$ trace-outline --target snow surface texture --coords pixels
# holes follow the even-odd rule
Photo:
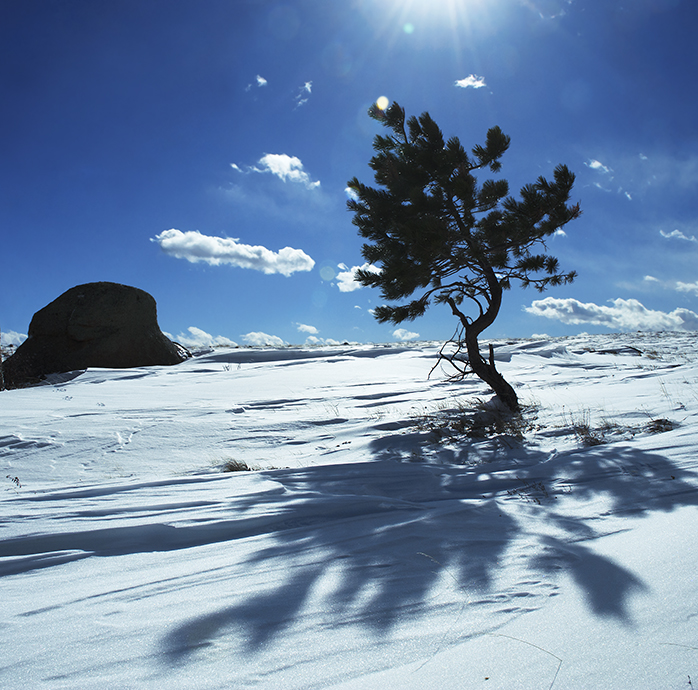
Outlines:
[[[495,343],[500,370],[515,386],[526,409],[521,419],[486,413],[490,394],[476,378],[450,384],[438,370],[427,378],[438,348],[434,344],[306,349],[214,350],[174,367],[89,371],[55,378],[50,385],[0,393],[0,457],[3,486],[0,508],[1,688],[255,688],[304,689],[569,688],[666,689],[698,686],[698,571],[694,540],[698,527],[698,338],[693,334],[638,334]]]

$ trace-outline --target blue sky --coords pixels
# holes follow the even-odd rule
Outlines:
[[[449,338],[456,324],[446,308],[435,306],[423,319],[397,327],[375,322],[369,310],[381,303],[379,292],[353,284],[351,269],[362,264],[361,243],[346,207],[345,183],[353,176],[371,184],[372,138],[382,128],[365,114],[379,96],[398,101],[411,115],[429,111],[447,136],[458,135],[467,149],[483,141],[488,128],[497,124],[513,139],[501,171],[514,191],[563,162],[578,176],[572,199],[581,202],[584,214],[549,243],[563,270],[577,270],[576,283],[540,293],[516,288],[507,293],[499,318],[485,335],[519,337],[627,330],[698,330],[698,107],[696,96],[698,3],[694,0],[232,0],[118,0],[7,0],[0,5],[0,215],[3,288],[0,292],[0,329],[25,334],[32,314],[76,284],[104,280],[138,286],[155,296],[161,329],[182,340],[228,339],[237,343],[372,342]]]

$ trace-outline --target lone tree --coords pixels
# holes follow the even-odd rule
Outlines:
[[[487,383],[511,411],[520,409],[514,389],[496,369],[492,345],[487,360],[480,352],[478,336],[494,322],[500,310],[503,292],[515,281],[543,292],[548,286],[570,283],[576,272],[560,273],[557,259],[547,254],[545,240],[581,213],[579,204],[567,205],[575,177],[563,164],[555,168],[553,183],[542,177],[520,189],[520,201],[508,195],[510,189],[505,179],[487,179],[479,185],[474,173],[485,168],[498,173],[501,159],[511,141],[497,126],[488,130],[485,146],[476,145],[469,156],[456,136],[445,142],[441,131],[428,113],[405,120],[405,110],[395,101],[386,111],[373,106],[368,114],[389,129],[388,136],[376,135],[373,145],[375,153],[370,162],[378,188],[368,187],[354,178],[347,184],[354,197],[347,202],[360,235],[368,240],[361,252],[372,268],[356,270],[355,278],[361,285],[380,288],[383,299],[401,304],[376,308],[377,321],[397,324],[423,315],[431,302],[447,304],[458,321],[456,333],[440,350],[440,357],[456,367],[455,380],[471,372]],[[470,306],[474,316],[467,316],[466,306]]]

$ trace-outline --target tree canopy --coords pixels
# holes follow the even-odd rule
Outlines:
[[[360,235],[367,240],[361,252],[374,270],[358,269],[355,276],[362,285],[379,288],[383,299],[397,304],[379,306],[374,313],[378,321],[397,324],[423,315],[432,302],[449,306],[458,323],[449,353],[443,347],[440,355],[454,366],[459,377],[471,371],[487,383],[510,409],[518,410],[517,394],[496,369],[491,346],[488,359],[481,355],[477,337],[494,322],[501,308],[502,293],[515,282],[541,290],[573,281],[576,272],[561,273],[557,259],[547,253],[545,240],[581,213],[579,204],[567,205],[575,177],[564,164],[555,167],[552,182],[540,176],[535,183],[524,185],[518,199],[510,196],[506,179],[487,179],[479,183],[475,174],[480,170],[500,171],[500,159],[510,146],[510,139],[496,126],[488,130],[484,145],[475,145],[469,154],[456,136],[445,141],[442,132],[428,112],[406,119],[404,110],[396,101],[384,111],[373,105],[368,114],[383,123],[389,134],[374,137],[375,154],[369,162],[377,187],[371,187],[354,178],[347,183],[354,196],[347,202]]]

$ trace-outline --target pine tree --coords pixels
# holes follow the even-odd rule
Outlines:
[[[398,324],[422,316],[432,302],[449,306],[459,325],[452,339],[441,348],[440,357],[456,367],[455,379],[472,372],[489,385],[509,410],[520,409],[515,391],[496,369],[491,344],[488,357],[482,357],[477,337],[495,321],[501,306],[503,292],[515,282],[541,290],[573,281],[576,272],[560,273],[557,259],[547,254],[545,240],[581,213],[579,204],[567,205],[575,177],[563,164],[555,168],[552,183],[542,177],[520,189],[520,200],[509,196],[509,186],[505,179],[488,179],[479,184],[474,173],[487,168],[496,174],[501,168],[500,160],[511,142],[498,126],[488,130],[485,145],[476,145],[469,155],[455,136],[446,142],[440,129],[428,113],[405,120],[405,110],[395,101],[386,111],[373,105],[368,114],[389,129],[389,135],[376,135],[373,146],[376,154],[369,160],[377,187],[369,187],[354,178],[347,183],[354,196],[347,202],[360,235],[367,240],[361,252],[375,270],[357,269],[355,277],[362,285],[379,288],[384,299],[399,304],[379,306],[375,311],[377,321]]]

